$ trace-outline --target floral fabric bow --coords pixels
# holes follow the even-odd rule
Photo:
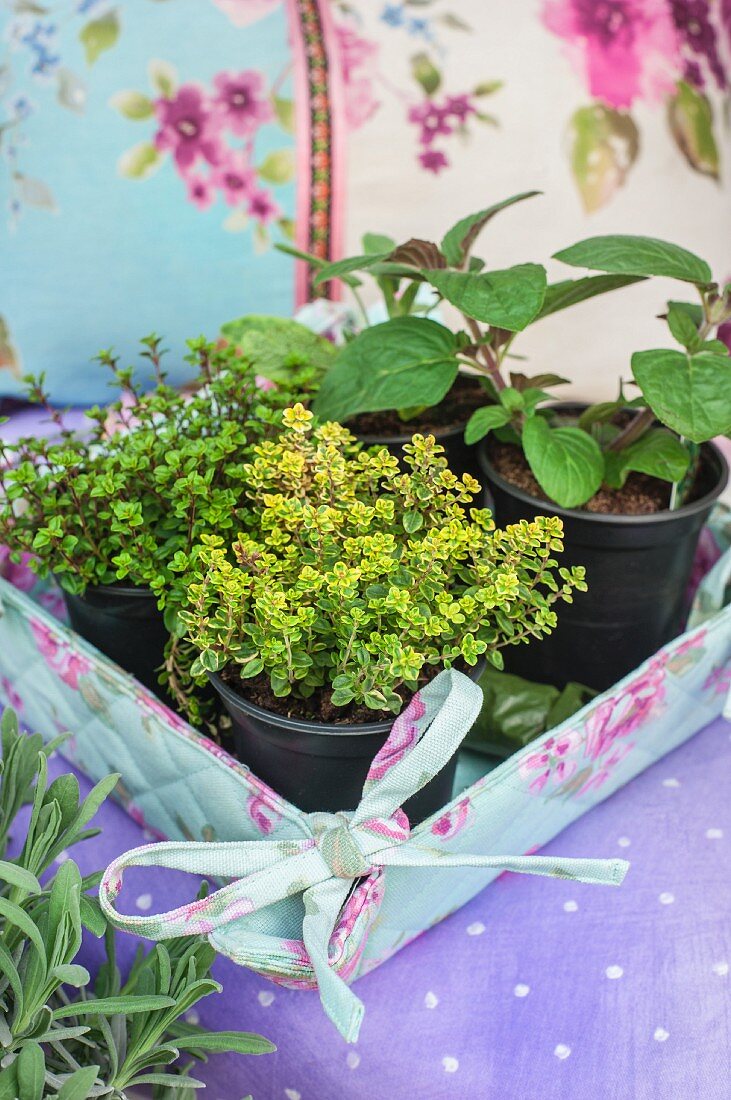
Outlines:
[[[466,675],[447,669],[416,695],[394,724],[388,739],[371,766],[359,806],[354,812],[302,814],[303,839],[218,842],[164,842],[138,847],[110,863],[99,889],[101,907],[111,924],[156,940],[194,933],[206,935],[215,948],[240,963],[247,954],[247,939],[269,944],[257,957],[257,968],[289,978],[286,957],[292,954],[292,941],[253,932],[245,923],[249,915],[299,896],[304,908],[301,925],[305,969],[316,981],[325,1011],[347,1041],[356,1041],[365,1008],[340,973],[331,948],[341,914],[356,882],[378,882],[387,867],[419,867],[429,871],[459,867],[484,868],[568,878],[591,883],[620,885],[629,866],[625,861],[544,857],[532,855],[489,855],[453,853],[427,843],[421,829],[412,836],[401,805],[434,777],[456,750],[479,713],[482,703],[482,691]],[[121,891],[124,871],[131,866],[158,866],[232,881],[206,898],[159,915],[134,916],[117,913],[113,903]],[[382,892],[373,890],[372,897],[379,903]]]

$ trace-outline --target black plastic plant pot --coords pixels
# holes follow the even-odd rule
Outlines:
[[[358,440],[368,447],[375,446],[385,446],[400,462],[404,456],[403,445],[410,443],[413,435],[418,432],[434,435],[437,442],[445,448],[445,456],[453,473],[460,476],[466,472],[479,481],[483,480],[476,446],[466,444],[464,437],[466,422],[450,428],[423,430],[417,427],[398,435],[373,435],[356,433]]]
[[[359,725],[324,724],[277,714],[249,702],[236,692],[216,674],[209,674],[210,681],[220,696],[232,722],[232,734],[238,758],[274,790],[305,812],[354,810],[361,800],[363,786],[372,761],[385,742],[394,719]],[[412,826],[430,816],[451,800],[456,766],[456,754],[432,780],[403,805]],[[480,662],[468,675],[476,681],[485,667]]]
[[[71,625],[74,630],[154,693],[168,701],[163,690],[157,683],[158,671],[164,660],[164,650],[168,637],[162,613],[157,606],[157,599],[149,589],[116,585],[88,587],[83,597],[63,592]]]
[[[687,611],[687,590],[700,531],[728,481],[729,472],[726,460],[714,444],[703,444],[696,500],[680,508],[639,516],[602,514],[562,508],[534,497],[505,480],[491,465],[484,444],[479,451],[484,480],[493,499],[495,521],[500,527],[539,515],[557,515],[563,519],[565,552],[558,556],[560,566],[585,565],[588,592],[575,594],[573,604],[558,604],[558,627],[549,637],[502,650],[507,671],[525,678],[563,688],[571,680],[601,691],[609,688],[682,631]]]

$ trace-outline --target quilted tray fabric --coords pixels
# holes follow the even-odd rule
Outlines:
[[[373,968],[481,890],[516,858],[535,852],[578,817],[717,717],[722,710],[731,680],[731,607],[720,610],[731,571],[731,551],[727,551],[706,576],[696,597],[694,626],[577,714],[484,775],[487,760],[462,751],[453,802],[397,840],[404,852],[439,851],[449,867],[386,865],[346,890],[327,947],[328,968],[346,982]],[[205,843],[187,845],[189,851],[215,851],[224,842],[275,841],[285,853],[313,837],[312,817],[291,806],[213,742],[196,732],[132,679],[57,620],[40,603],[5,580],[0,580],[0,699],[18,710],[25,725],[51,738],[61,731],[72,731],[63,754],[95,781],[113,770],[122,773],[118,794],[132,817],[148,829],[152,838]],[[295,889],[286,898],[219,930],[216,946],[233,958],[287,984],[311,986],[320,976],[302,945],[304,906]],[[715,543],[725,550],[731,543],[731,528],[724,512],[714,519]],[[404,735],[406,714],[395,723],[391,750]],[[211,859],[206,867],[190,866],[191,870],[230,874]],[[537,873],[574,874],[569,866],[542,871],[536,858]],[[451,866],[457,857],[474,860],[472,866]],[[336,1019],[344,1034],[353,1028]]]

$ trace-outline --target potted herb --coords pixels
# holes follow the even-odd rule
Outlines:
[[[166,384],[160,338],[151,336],[142,341],[144,357],[154,368],[158,384],[145,394],[110,352],[101,353],[100,360],[109,370],[121,396],[109,407],[89,410],[89,430],[77,435],[65,429],[62,414],[50,407],[41,382],[30,381],[30,398],[47,408],[57,434],[54,440],[31,438],[0,446],[0,540],[11,548],[15,557],[30,551],[32,568],[42,577],[53,574],[63,589],[72,627],[151,689],[156,690],[169,633],[178,634],[176,595],[184,585],[187,554],[205,530],[233,528],[244,488],[244,463],[252,445],[271,431],[275,414],[287,401],[281,388],[265,393],[256,384],[254,369],[231,348],[217,348],[200,339],[191,341],[189,359],[198,371],[192,392],[182,392]],[[177,695],[175,661],[166,670]]]
[[[191,672],[204,680],[208,674],[231,716],[238,754],[263,779],[303,809],[343,810],[356,806],[366,773],[407,696],[447,665],[461,664],[477,678],[484,659],[501,668],[501,648],[547,635],[557,622],[553,604],[585,589],[582,568],[558,569],[552,554],[562,549],[560,520],[548,517],[496,531],[489,510],[469,508],[480,485],[468,475],[454,476],[433,437],[416,436],[405,447],[405,474],[388,450],[361,451],[346,428],[330,422],[312,430],[312,414],[299,404],[284,412],[285,430],[278,440],[259,443],[246,470],[250,507],[248,528],[233,541],[219,534],[204,536],[198,560],[200,576],[187,590],[188,606],[179,613],[199,654]],[[451,797],[453,765],[421,791],[407,811],[413,820],[427,816]]]
[[[282,244],[279,248],[316,268],[314,285],[325,288],[332,279],[340,279],[353,293],[364,327],[346,342],[323,378],[312,408],[320,418],[345,422],[363,443],[387,445],[397,456],[414,431],[431,432],[445,448],[452,468],[481,477],[477,456],[473,447],[484,406],[494,403],[499,390],[511,384],[502,369],[516,335],[537,320],[597,295],[637,281],[637,275],[605,275],[549,286],[543,265],[525,262],[505,269],[487,270],[484,261],[471,254],[479,235],[497,214],[540,193],[530,191],[509,197],[455,223],[439,244],[414,238],[401,245],[380,234],[365,234],[362,254],[330,263]],[[381,297],[386,321],[371,326],[360,292],[363,277],[371,278]],[[457,309],[465,328],[457,333],[430,315],[442,301]],[[543,374],[531,381],[533,389],[559,379],[554,374]]]
[[[140,948],[124,983],[117,967],[114,930],[107,926],[96,897],[85,892],[99,883],[102,874],[83,876],[67,850],[100,830],[86,827],[118,780],[115,774],[101,781],[81,803],[76,776],[63,774],[48,784],[47,756],[64,738],[44,747],[40,735],[26,736],[18,730],[17,716],[7,708],[2,717],[2,769],[0,783],[0,958],[0,1097],[9,1098],[59,1097],[72,1100],[103,1096],[123,1100],[139,1087],[155,1085],[157,1094],[203,1087],[190,1073],[195,1061],[205,1061],[211,1052],[268,1053],[276,1048],[260,1035],[236,1031],[210,1032],[184,1018],[199,1000],[223,988],[209,974],[216,951],[201,937],[180,937],[145,952]],[[106,959],[93,983],[89,972],[77,960],[84,928],[105,939]],[[11,828],[26,837],[15,859],[7,851]],[[31,817],[19,828],[18,812],[29,803]]]
[[[670,301],[664,315],[675,346],[639,351],[632,356],[632,374],[615,399],[588,406],[546,406],[551,383],[543,381],[537,386],[518,379],[499,390],[496,402],[479,413],[479,428],[472,424],[472,437],[491,435],[482,446],[481,463],[493,495],[498,522],[506,523],[547,511],[564,519],[567,560],[585,563],[590,589],[580,608],[570,608],[538,659],[515,653],[510,671],[561,686],[573,678],[600,690],[609,687],[680,632],[686,607],[685,596],[700,530],[729,479],[726,460],[710,439],[731,432],[731,358],[725,345],[715,337],[717,327],[731,316],[731,287],[720,288],[705,261],[676,245],[644,237],[612,236],[589,239],[557,254],[556,259],[616,276],[675,278],[693,287],[698,301]]]

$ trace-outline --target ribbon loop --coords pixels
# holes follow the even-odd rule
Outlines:
[[[344,879],[353,879],[370,873],[373,868],[358,845],[356,837],[347,823],[340,823],[325,831],[317,838],[317,847],[332,875]]]

